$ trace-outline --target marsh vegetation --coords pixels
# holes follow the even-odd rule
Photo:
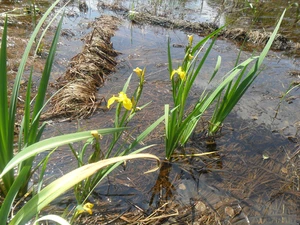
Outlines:
[[[37,1],[20,3],[9,1],[1,1],[2,30],[0,61],[1,90],[0,95],[0,146],[1,198],[0,217],[9,224],[42,223],[52,220],[60,224],[238,224],[298,224],[297,201],[299,197],[299,134],[300,130],[299,105],[299,68],[297,35],[299,31],[299,6],[296,2],[271,9],[271,1],[264,2],[243,0],[223,1],[150,1],[73,1],[64,3],[58,0],[52,4]]]

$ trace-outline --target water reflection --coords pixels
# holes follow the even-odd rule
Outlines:
[[[246,29],[261,29],[263,33],[263,31],[272,31],[274,26],[282,13],[286,8],[287,10],[283,22],[281,26],[280,33],[287,35],[291,39],[295,41],[299,41],[298,37],[300,33],[300,8],[299,1],[295,0],[290,1],[282,0],[270,1],[272,0],[262,1],[256,1],[234,0],[230,1],[218,0],[207,0],[209,4],[217,6],[220,14],[224,15],[225,21],[223,22],[227,24],[231,27],[238,27]]]
[[[158,208],[169,200],[170,200],[174,197],[173,196],[175,189],[174,185],[172,180],[170,180],[170,173],[172,168],[171,164],[167,162],[163,162],[161,167],[156,181],[154,185],[151,189],[151,197],[149,203],[149,205],[154,207],[155,209]]]
[[[184,20],[188,21],[201,22],[213,22],[214,18],[218,17],[218,12],[216,11],[214,6],[210,6],[207,0],[191,0],[187,1],[187,0],[182,1],[154,0],[142,0],[128,1],[110,0],[108,1],[100,1],[99,4],[118,6],[124,8],[142,13],[144,12],[154,15],[171,19]],[[219,20],[223,20],[223,18]]]

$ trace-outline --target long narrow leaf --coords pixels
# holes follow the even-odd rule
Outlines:
[[[87,139],[92,137],[91,132],[92,131],[84,131],[86,132],[81,132],[63,135],[50,138],[36,143],[25,148],[14,157],[6,166],[0,175],[0,179],[1,179],[3,175],[23,161],[37,154],[47,150],[50,150],[57,147],[74,142],[75,142]],[[120,131],[125,129],[127,128],[106,128],[108,129],[104,129],[98,130],[98,133],[102,135],[108,134]]]
[[[15,180],[8,191],[7,195],[6,195],[4,200],[1,205],[0,211],[0,215],[1,223],[3,222],[5,225],[8,218],[9,213],[12,208],[14,201],[17,195],[18,191],[24,183],[24,179],[23,179],[30,169],[29,167],[25,167],[27,168],[23,168],[23,169],[19,174],[18,178],[16,179]]]
[[[221,30],[224,29],[225,26],[223,26],[218,29],[214,31],[210,34],[208,35],[199,42],[193,47],[191,55],[192,54],[193,56],[195,52],[198,51],[199,48],[209,39],[216,35],[218,35]]]
[[[20,83],[21,79],[24,72],[25,66],[31,49],[33,44],[35,41],[37,35],[46,19],[51,12],[54,8],[60,1],[61,0],[56,0],[49,8],[44,14],[35,28],[29,40],[21,60],[15,80],[13,88],[11,97],[9,110],[8,125],[8,130],[10,133],[8,136],[9,150],[13,152],[13,141],[14,137],[13,133],[14,131],[15,119],[17,103],[18,93],[19,95]]]
[[[47,58],[42,76],[42,78],[39,85],[37,96],[35,100],[35,103],[32,117],[33,117],[34,122],[33,122],[30,130],[29,143],[27,144],[33,144],[36,140],[37,131],[39,123],[40,113],[40,109],[43,108],[46,93],[50,76],[53,63],[56,50],[59,37],[61,28],[62,26],[63,16],[62,16],[59,23],[54,37],[51,45],[49,54]]]
[[[221,56],[218,56],[216,65],[213,73],[209,81],[209,83],[212,81],[219,70],[221,63],[222,59],[221,61]]]
[[[6,151],[5,151],[7,144],[7,135],[8,123],[7,125],[8,119],[8,104],[7,99],[8,101],[7,88],[7,52],[6,48],[7,42],[7,18],[5,18],[5,21],[2,36],[1,42],[0,59],[0,80],[1,78],[0,87],[0,106],[1,104],[0,111],[0,142],[1,152],[0,150],[1,157],[0,162],[3,163],[7,160]],[[2,166],[1,164],[0,169]]]
[[[29,221],[33,216],[39,212],[52,201],[58,197],[69,189],[75,185],[93,174],[102,168],[118,162],[132,159],[145,158],[153,159],[159,162],[159,158],[153,155],[145,153],[141,153],[141,154],[122,156],[104,160],[84,166],[74,170],[60,178],[56,180],[43,189],[41,192],[36,195],[23,206],[11,221],[9,224],[12,225],[18,224],[22,225]]]
[[[33,225],[38,225],[38,222],[45,221],[52,221],[57,223],[61,225],[70,225],[70,223],[61,217],[60,217],[56,215],[46,215],[48,216],[44,216],[35,221]]]
[[[91,195],[93,191],[104,178],[108,176],[108,174],[114,170],[116,168],[123,163],[123,161],[119,161],[119,162],[114,163],[101,170],[101,173],[97,173],[97,175],[92,179],[92,183],[91,183],[90,187],[93,187],[90,191],[88,195],[86,197],[83,202],[85,202],[90,195]],[[156,145],[150,145],[145,147],[144,147],[134,151],[135,152],[130,153],[130,155],[137,154],[145,150],[154,146]],[[118,155],[120,156],[116,156],[114,157],[125,156],[123,155]]]
[[[248,73],[244,77],[244,74],[248,65],[244,66],[243,71],[242,69],[240,73],[232,88],[231,86],[231,82],[228,83],[227,89],[219,108],[218,106],[216,109],[211,120],[211,125],[209,131],[211,135],[216,132],[221,124],[241,98],[245,93],[250,86],[258,76],[260,71],[259,72],[260,67],[270,48],[274,40],[279,29],[280,25],[286,11],[284,11],[268,42],[261,53],[256,62],[252,67]]]
[[[149,134],[150,133],[165,119],[165,116],[162,116],[158,119],[145,130],[132,142],[128,148],[128,149],[132,149],[139,143],[145,139]]]
[[[33,68],[31,68],[30,76],[29,77],[27,87],[25,105],[24,116],[22,121],[21,126],[19,137],[19,140],[18,149],[21,149],[22,147],[22,142],[27,143],[28,143],[28,138],[30,126],[30,110],[31,96],[32,78]]]
[[[13,152],[10,148],[11,146],[9,142],[9,135],[13,135],[13,131],[9,133],[8,116],[8,109],[7,78],[7,53],[6,49],[7,41],[7,18],[6,16],[3,30],[1,46],[0,55],[0,112],[0,167],[0,171],[1,173],[4,167],[13,156]],[[4,177],[3,180],[4,188],[0,182],[1,190],[6,194],[13,182],[14,178],[12,171]]]
[[[29,145],[30,145],[38,141],[41,134],[38,129],[40,120],[39,122],[41,108],[45,107],[44,106],[44,102],[48,84],[54,59],[55,54],[59,37],[61,28],[62,26],[63,16],[62,16],[59,23],[54,36],[48,57],[47,58],[42,76],[39,86],[36,98],[33,112],[32,117],[32,122],[30,128],[29,134],[25,134],[25,136],[29,135],[26,143],[24,144]],[[23,166],[31,166],[33,162],[34,158],[35,157],[33,157],[23,162],[22,163],[20,168],[21,170]],[[21,190],[20,193],[26,193],[27,189],[27,183],[24,183],[24,185]],[[24,179],[28,178],[30,175],[30,170],[27,175]],[[42,129],[44,129],[45,125],[45,123],[43,127]]]

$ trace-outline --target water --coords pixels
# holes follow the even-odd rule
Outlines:
[[[296,58],[284,56],[282,52],[271,52],[264,64],[265,69],[225,122],[221,135],[216,138],[217,146],[206,146],[204,133],[201,129],[201,123],[186,150],[187,154],[215,150],[215,154],[204,157],[176,157],[173,163],[164,163],[160,171],[149,174],[142,173],[154,164],[144,161],[128,162],[126,169],[119,168],[101,184],[91,199],[95,203],[94,216],[90,218],[90,223],[103,223],[124,213],[125,217],[118,220],[119,224],[126,219],[132,221],[146,218],[149,223],[156,221],[151,214],[161,207],[164,213],[156,214],[166,216],[159,224],[176,222],[180,223],[187,222],[191,223],[208,224],[218,221],[223,223],[244,224],[270,223],[275,224],[296,224],[297,218],[297,178],[297,155],[291,158],[296,151],[297,146],[287,138],[294,137],[299,141],[299,91],[290,93],[297,98],[290,103],[284,101],[280,109],[278,117],[274,119],[279,98],[292,81],[299,79],[289,75],[289,71],[298,70],[300,61]],[[145,89],[141,103],[153,102],[137,116],[137,120],[131,124],[135,131],[142,131],[163,113],[164,104],[170,103],[171,99],[170,85],[167,68],[167,39],[171,37],[171,44],[185,45],[187,41],[186,32],[147,25],[137,26],[133,25],[125,19],[111,40],[115,49],[122,53],[118,58],[117,72],[111,75],[99,91],[99,95],[108,98],[121,90],[132,69],[138,66],[147,68]],[[171,5],[164,1],[105,1],[109,4],[114,4],[136,10],[146,10],[156,15],[201,22],[217,22],[221,24],[233,15],[221,7],[218,1],[199,1],[174,1]],[[89,8],[86,13],[80,12],[77,1],[67,7],[63,30],[72,32],[71,35],[62,37],[58,51],[52,81],[62,75],[69,59],[82,50],[82,38],[89,32],[88,23],[102,14],[116,15],[122,18],[122,14],[98,6],[98,1],[87,1]],[[225,40],[218,40],[201,75],[196,81],[195,88],[192,92],[192,102],[206,86],[218,55],[222,56],[222,65],[218,80],[233,66],[239,50],[237,45]],[[110,126],[114,111],[104,112],[98,110],[92,117],[84,120],[60,123],[55,120],[47,129],[43,138],[64,133]],[[77,165],[67,147],[54,154],[50,162],[48,171],[49,181],[66,173]],[[158,145],[148,151],[164,158],[163,139],[163,127],[161,126],[145,141],[148,145],[154,143]],[[75,203],[70,196],[66,196],[56,202],[55,210],[62,211],[71,203]],[[171,47],[174,65],[179,64],[184,54],[184,48]],[[242,52],[242,59],[250,56],[252,52]],[[129,92],[137,82],[134,76]],[[296,35],[300,29],[292,29]],[[243,13],[248,19],[247,9]],[[262,155],[268,155],[268,159],[264,159]],[[203,38],[195,36],[196,40]]]

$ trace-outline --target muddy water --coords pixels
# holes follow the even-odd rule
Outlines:
[[[226,121],[221,135],[216,139],[217,145],[208,147],[205,144],[205,136],[200,125],[186,149],[186,153],[199,153],[205,151],[216,150],[216,154],[208,157],[177,157],[172,164],[165,163],[159,172],[145,175],[140,171],[151,165],[146,162],[129,162],[125,170],[121,169],[114,171],[114,175],[105,180],[91,199],[95,204],[94,217],[85,219],[89,221],[105,222],[125,212],[128,221],[142,214],[145,218],[164,204],[168,204],[164,211],[165,219],[158,224],[184,223],[213,224],[217,222],[239,224],[296,224],[297,209],[296,200],[299,189],[296,159],[299,155],[294,156],[297,147],[293,141],[299,141],[300,102],[299,91],[292,92],[290,101],[283,101],[278,116],[274,118],[279,98],[292,81],[300,80],[297,76],[290,75],[290,71],[299,69],[299,60],[293,57],[289,58],[281,52],[271,52],[264,65],[265,69]],[[167,39],[171,37],[171,43],[177,46],[186,44],[186,33],[176,30],[168,30],[161,27],[131,25],[129,21],[124,20],[112,40],[114,48],[122,53],[118,58],[117,72],[111,75],[98,94],[107,98],[119,92],[128,76],[136,66],[147,68],[145,88],[142,103],[153,102],[137,116],[137,120],[131,124],[137,134],[163,114],[163,106],[171,101],[170,86],[167,69]],[[54,79],[63,73],[69,59],[79,52],[82,46],[81,38],[89,32],[87,23],[103,13],[120,16],[113,11],[97,6],[97,1],[87,1],[89,8],[86,13],[80,11],[76,2],[67,8],[64,29],[67,35],[62,37],[54,70]],[[180,1],[169,4],[164,1],[133,1],[135,10],[147,10],[157,15],[167,15],[176,18],[202,22],[213,22],[217,16],[221,24],[232,14],[226,14],[226,6],[221,14],[222,7],[218,1],[199,1]],[[204,69],[196,81],[196,86],[192,94],[192,101],[206,85],[218,55],[222,56],[222,65],[219,75],[219,79],[233,66],[239,50],[238,46],[228,41],[218,40]],[[76,131],[111,126],[113,111],[105,112],[99,110],[90,119],[67,122],[50,121],[45,137]],[[50,181],[77,166],[67,149],[61,149],[52,157],[48,173]],[[163,158],[163,128],[159,127],[157,131],[147,139],[147,144],[154,143],[158,145],[149,151]],[[185,49],[172,47],[174,64],[179,64]],[[63,210],[73,200],[68,197],[57,201],[56,210]],[[132,1],[109,1],[123,6],[132,9]],[[242,58],[250,57],[251,52],[242,52]],[[133,78],[130,90],[132,90],[138,79]],[[300,31],[294,28],[294,32]]]

